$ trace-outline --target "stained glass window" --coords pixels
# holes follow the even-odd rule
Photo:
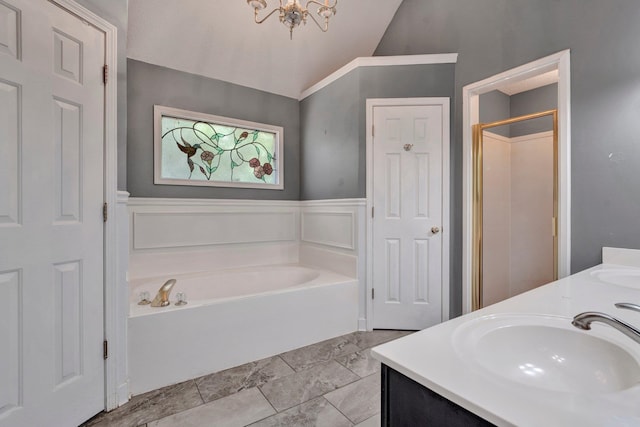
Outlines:
[[[155,183],[160,184],[187,185],[200,185],[234,187],[283,189],[282,162],[282,127],[267,125],[155,105]]]

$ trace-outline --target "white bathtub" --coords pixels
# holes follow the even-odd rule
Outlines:
[[[132,280],[130,284],[129,353],[130,390],[133,395],[273,355],[356,330],[358,313],[358,284],[356,279],[328,271],[297,265],[278,265],[185,274]],[[171,278],[178,279],[171,293],[172,306],[161,308],[137,305],[140,291],[148,291],[153,298],[161,284]],[[188,303],[184,306],[174,306],[177,292],[185,292]]]

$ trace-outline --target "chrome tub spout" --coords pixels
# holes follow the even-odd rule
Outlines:
[[[630,338],[640,344],[640,331],[634,327],[622,321],[604,313],[594,312],[584,312],[575,316],[572,322],[572,325],[583,330],[591,330],[591,322],[598,322],[606,324],[612,327]]]
[[[157,293],[157,294],[151,303],[151,307],[164,307],[170,305],[169,296],[171,291],[173,287],[176,283],[176,279],[169,279],[161,286]]]

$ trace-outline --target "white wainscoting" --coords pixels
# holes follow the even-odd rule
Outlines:
[[[129,202],[131,263],[129,273],[130,278],[134,278],[208,270],[216,268],[229,268],[255,265],[292,263],[298,261],[297,247],[299,242],[299,202],[286,201],[179,199],[131,198]]]
[[[296,240],[296,231],[292,226],[295,222],[296,212],[266,212],[262,210],[257,211],[205,212],[134,212],[132,225],[134,250],[153,249],[160,249],[244,243],[255,243]]]
[[[132,251],[138,251],[148,249],[170,249],[228,244],[297,241],[296,223],[298,211],[297,207],[289,202],[239,201],[232,204],[228,201],[212,200],[208,202],[185,200],[177,206],[173,200],[155,199],[155,203],[150,200],[132,199],[129,205],[132,213]]]
[[[301,214],[301,242],[321,244],[328,246],[353,250],[355,249],[355,218],[353,212],[308,212],[303,210]]]
[[[324,200],[304,201],[300,202],[301,217],[300,246],[299,258],[301,263],[313,265],[359,279],[359,313],[358,328],[366,331],[366,301],[365,264],[364,260],[365,252],[365,223],[366,199],[337,199],[335,200]]]

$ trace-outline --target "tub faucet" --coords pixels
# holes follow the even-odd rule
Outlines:
[[[151,307],[164,307],[170,305],[169,296],[171,291],[173,287],[176,283],[176,279],[169,279],[159,289],[157,294],[151,303]]]
[[[600,322],[608,325],[619,331],[638,343],[640,343],[640,330],[624,322],[606,314],[597,312],[584,312],[575,316],[572,322],[572,325],[583,330],[591,330],[590,326],[592,322]]]

